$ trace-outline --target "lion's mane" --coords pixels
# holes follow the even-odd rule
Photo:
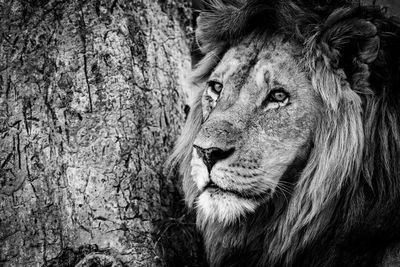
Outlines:
[[[225,51],[250,34],[255,34],[263,38],[277,34],[282,35],[303,47],[302,56],[314,88],[320,96],[324,106],[324,113],[314,132],[313,148],[305,166],[289,170],[297,179],[296,185],[292,188],[289,201],[278,197],[266,207],[261,207],[240,224],[227,227],[211,222],[200,225],[211,266],[373,266],[379,262],[387,246],[400,240],[400,106],[400,24],[398,20],[387,16],[385,9],[375,6],[364,6],[344,0],[298,0],[284,1],[274,0],[226,1],[214,0],[198,19],[197,39],[201,50],[205,55],[194,71],[193,84],[201,83],[218,63]],[[191,208],[199,192],[190,177],[190,164],[192,144],[202,124],[201,89],[197,89],[198,96],[192,107],[185,127],[171,158],[172,164],[180,165],[187,204]]]

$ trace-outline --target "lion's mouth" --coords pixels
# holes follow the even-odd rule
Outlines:
[[[232,189],[229,189],[223,188],[219,186],[211,180],[210,180],[205,187],[204,187],[202,192],[207,192],[211,194],[212,195],[224,195],[222,194],[232,195],[238,198],[247,199],[251,199],[255,201],[264,201],[270,198],[272,193],[272,189],[269,189],[265,192],[261,194],[253,194],[250,192],[243,192]]]
[[[207,192],[212,193],[219,194],[217,193],[224,194],[232,194],[238,197],[243,198],[249,198],[241,192],[234,190],[230,189],[226,189],[219,186],[211,180],[210,180],[206,186],[204,187],[204,191],[209,191]]]
[[[204,188],[204,191],[206,191],[218,193],[218,192],[225,193],[229,193],[238,194],[238,192],[230,190],[229,190],[222,188],[216,184],[212,181],[210,180]]]
[[[204,190],[211,189],[216,189],[220,188],[220,187],[216,185],[213,181],[209,181],[208,183],[204,188]]]

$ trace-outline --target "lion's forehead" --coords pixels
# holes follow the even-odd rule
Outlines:
[[[211,80],[213,77],[222,79],[223,77],[242,76],[248,74],[248,70],[255,66],[252,62],[258,56],[258,50],[256,46],[252,45],[246,46],[242,44],[232,48],[227,51],[223,57],[221,61],[211,75]]]
[[[288,78],[298,76],[298,65],[293,55],[293,44],[282,42],[280,38],[276,38],[266,44],[260,44],[259,40],[249,44],[248,40],[228,50],[214,71],[211,77],[238,79],[242,79],[249,76],[254,76],[257,85],[262,86],[266,78],[268,83],[272,86],[279,81],[284,83],[288,83]]]

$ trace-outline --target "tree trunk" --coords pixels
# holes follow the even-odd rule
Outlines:
[[[183,120],[184,94],[183,87],[185,76],[190,67],[189,34],[191,34],[191,10],[185,0],[88,0],[84,1],[42,0],[0,0],[0,262],[0,266],[158,266],[168,264],[156,250],[172,223],[162,233],[156,226],[167,218],[178,218],[183,214],[177,178],[163,176],[163,165],[179,132]],[[180,219],[169,219],[181,223]]]

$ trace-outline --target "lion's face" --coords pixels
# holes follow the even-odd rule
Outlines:
[[[268,44],[261,45],[248,40],[228,50],[208,79],[202,97],[203,124],[195,140],[191,164],[191,176],[200,193],[197,199],[198,212],[207,220],[215,220],[227,224],[236,220],[246,213],[254,211],[259,205],[284,190],[285,184],[282,180],[290,166],[300,159],[306,160],[311,143],[313,133],[321,105],[306,74],[295,55],[296,47],[289,43],[284,42],[278,37]],[[286,177],[288,181],[292,177]]]

